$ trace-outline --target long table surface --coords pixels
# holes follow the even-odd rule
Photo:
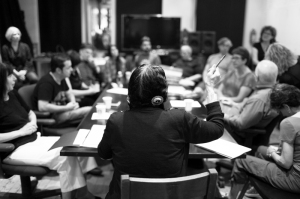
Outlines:
[[[115,103],[121,102],[121,104],[117,107],[112,106],[112,110],[119,111],[124,111],[129,109],[126,98],[128,96],[116,94],[106,92],[108,91],[106,87],[101,93],[98,98],[95,102],[90,112],[86,115],[77,128],[77,130],[82,129],[90,129],[95,124],[105,125],[107,120],[92,120],[91,118],[93,113],[96,112],[96,107],[97,103],[101,103],[103,102],[102,98],[105,96],[111,96],[113,99],[112,104],[117,104]],[[61,149],[60,156],[77,156],[94,157],[98,156],[96,148],[92,148],[72,146],[66,146]],[[189,159],[216,158],[225,158],[225,157],[214,152],[206,150],[197,146],[193,144],[190,144],[189,153]],[[206,118],[206,108],[202,103],[200,108],[193,108],[191,113],[202,119]],[[226,132],[223,133],[222,139],[236,143],[234,139]],[[168,100],[165,104],[165,108],[169,108],[172,106]],[[245,157],[243,154],[240,158]]]

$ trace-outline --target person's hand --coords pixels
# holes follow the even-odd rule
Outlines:
[[[22,136],[30,135],[35,132],[37,131],[37,125],[34,123],[30,122],[28,123],[22,127],[19,131],[20,131]]]
[[[188,79],[181,79],[179,82],[179,84],[185,87],[195,86],[195,82]]]
[[[219,71],[218,67],[217,69],[216,66],[215,64],[211,66],[207,73],[207,77],[206,86],[214,88],[216,84],[218,84],[221,78]]]
[[[98,84],[93,84],[89,87],[89,91],[94,94],[95,93],[100,92],[100,85]]]
[[[220,100],[224,105],[232,106],[234,103],[234,102],[231,98],[225,97],[221,97]]]
[[[68,107],[68,110],[74,110],[79,108],[79,104],[75,102],[70,102],[65,106]]]
[[[270,157],[272,153],[277,151],[277,147],[270,145],[267,149],[267,156],[269,156]]]
[[[17,75],[20,80],[24,81],[25,80],[25,76],[27,72],[27,70],[20,70]]]

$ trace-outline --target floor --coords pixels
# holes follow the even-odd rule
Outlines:
[[[112,169],[111,165],[102,166],[103,170],[103,175],[101,178],[92,176],[88,176],[89,184],[93,184],[96,186],[90,185],[89,190],[99,197],[103,197],[108,189],[108,186],[112,176]],[[22,198],[16,194],[21,194],[20,180],[18,176],[13,176],[8,179],[0,179],[0,199],[12,199],[17,198],[15,199]],[[37,187],[37,191],[43,189],[55,189],[59,188],[59,183],[58,176],[50,175],[38,181]],[[225,187],[220,189],[221,193],[225,196],[229,194],[230,188],[230,171],[224,169],[220,171],[220,175],[224,176],[225,180]],[[273,132],[270,138],[270,143],[274,143],[278,142],[279,131],[276,127]],[[214,167],[215,160],[207,159],[207,163],[210,167]],[[56,196],[52,197],[45,198],[48,199],[60,199],[60,196]],[[103,189],[99,189],[100,186]]]

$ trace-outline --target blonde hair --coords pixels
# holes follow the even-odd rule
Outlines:
[[[6,39],[10,42],[11,42],[11,38],[13,34],[17,32],[18,34],[19,32],[20,36],[22,35],[19,29],[15,27],[12,26],[8,28],[5,34]]]
[[[265,58],[267,60],[269,60],[273,62],[277,65],[278,69],[278,74],[279,76],[283,74],[285,72],[292,66],[294,65],[294,61],[297,60],[297,56],[289,50],[289,49],[282,45],[277,43],[275,43],[270,45],[266,53]]]

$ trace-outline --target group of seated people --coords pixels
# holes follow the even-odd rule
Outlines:
[[[120,198],[120,176],[125,173],[136,177],[153,178],[179,177],[187,174],[189,143],[204,143],[220,138],[225,130],[239,143],[243,144],[245,137],[241,130],[253,127],[264,129],[272,120],[280,114],[286,117],[280,124],[280,133],[279,148],[269,147],[259,147],[256,153],[256,157],[248,156],[244,159],[236,159],[232,173],[232,191],[243,184],[246,178],[246,173],[250,173],[280,189],[300,193],[300,159],[299,155],[300,143],[300,127],[297,123],[300,118],[300,75],[299,58],[281,44],[269,42],[269,46],[265,48],[266,40],[275,40],[276,34],[268,34],[269,28],[263,28],[260,41],[262,49],[265,53],[264,60],[254,62],[247,49],[239,46],[229,53],[232,43],[227,37],[221,38],[218,42],[220,52],[209,57],[206,63],[202,56],[192,57],[192,48],[186,45],[181,47],[181,58],[172,65],[182,69],[182,78],[178,83],[198,94],[197,99],[206,103],[207,115],[206,122],[190,113],[180,109],[165,110],[163,103],[168,99],[168,85],[164,71],[160,66],[161,62],[159,57],[152,49],[149,37],[142,38],[141,52],[136,55],[134,68],[128,81],[128,111],[113,113],[107,121],[104,135],[98,147],[98,155],[103,159],[112,159],[114,167],[113,178],[106,198]],[[7,30],[6,37],[11,44],[2,48],[2,63],[0,63],[0,143],[11,142],[15,145],[16,150],[11,154],[0,154],[4,162],[11,164],[45,166],[59,173],[63,198],[73,198],[78,190],[86,186],[85,173],[98,167],[94,158],[63,157],[59,155],[61,148],[46,151],[40,156],[29,161],[25,158],[20,160],[11,158],[12,154],[16,153],[28,145],[33,145],[32,150],[42,150],[45,142],[52,142],[46,137],[39,139],[37,135],[37,120],[33,111],[29,109],[14,87],[25,80],[36,84],[32,98],[34,110],[50,112],[58,126],[68,126],[72,124],[78,124],[89,111],[97,98],[103,85],[108,83],[114,85],[121,77],[126,82],[126,66],[125,59],[121,57],[116,46],[110,46],[104,67],[96,66],[93,61],[93,45],[83,44],[79,52],[58,53],[51,57],[51,71],[38,80],[32,64],[32,59],[28,46],[20,41],[21,32],[16,28],[12,27]],[[223,114],[222,107],[226,105],[237,111],[233,114]],[[226,56],[219,66],[215,66],[224,54]],[[254,68],[249,67],[250,62],[255,64]],[[229,197],[236,198],[234,191]]]

